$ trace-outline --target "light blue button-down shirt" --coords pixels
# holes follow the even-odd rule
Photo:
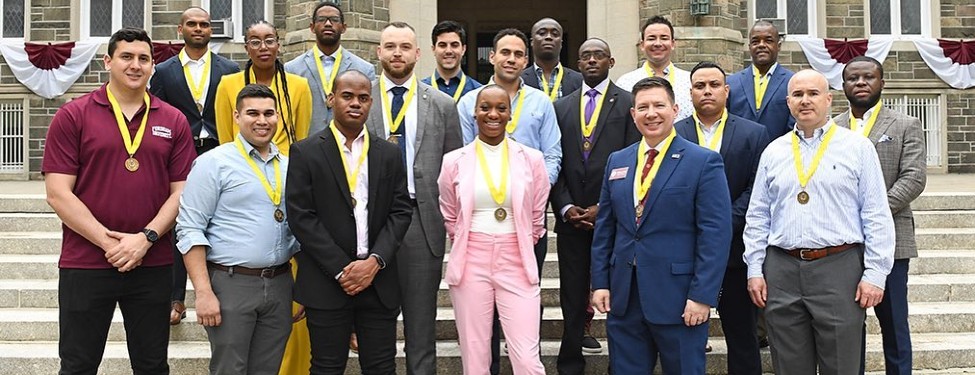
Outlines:
[[[768,245],[786,249],[809,248],[821,248],[849,243],[861,243],[865,244],[864,263],[865,268],[861,280],[882,288],[893,264],[895,232],[880,163],[874,146],[868,139],[845,128],[838,127],[830,121],[827,125],[815,131],[812,138],[806,139],[799,133],[803,168],[808,170],[825,133],[830,127],[837,127],[825,154],[805,190],[810,196],[808,204],[801,204],[796,200],[800,189],[792,151],[793,131],[776,139],[764,151],[758,169],[747,214],[744,235],[745,252],[743,257],[748,269],[748,277],[763,277],[762,269]]]
[[[275,221],[274,212],[278,207],[287,215],[283,186],[281,202],[278,206],[273,205],[261,182],[233,143],[226,143],[200,156],[195,160],[181,196],[176,228],[178,250],[185,255],[194,246],[207,246],[207,261],[227,266],[242,266],[250,268],[264,268],[284,264],[298,251],[298,245],[288,226],[287,219],[281,222]],[[285,184],[288,160],[272,142],[268,159],[263,159],[255,148],[238,136],[245,150],[267,177],[271,186],[275,187],[274,159],[280,160],[281,184]]]
[[[544,156],[547,174],[552,185],[556,182],[561,166],[562,153],[560,140],[561,135],[553,105],[549,99],[542,91],[525,85],[521,82],[521,90],[523,94],[520,100],[525,100],[518,124],[514,132],[507,135],[517,142],[528,147],[541,151]],[[482,87],[469,92],[462,97],[458,103],[458,108],[464,144],[473,142],[477,134],[477,125],[474,117],[476,102],[476,98]],[[510,110],[512,114],[518,106],[518,102],[512,102]]]

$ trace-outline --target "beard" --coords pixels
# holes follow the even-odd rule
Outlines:
[[[400,69],[394,68],[390,62],[381,61],[382,68],[386,75],[391,78],[398,79],[402,79],[408,77],[412,73],[416,63],[407,63]]]
[[[878,92],[872,94],[864,99],[860,99],[856,97],[848,98],[852,106],[860,108],[872,108],[880,100],[882,92],[878,90]]]

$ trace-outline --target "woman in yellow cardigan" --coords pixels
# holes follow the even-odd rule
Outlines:
[[[220,143],[232,142],[239,130],[233,119],[238,92],[248,83],[258,83],[270,87],[277,97],[279,127],[272,140],[283,154],[288,155],[291,144],[307,137],[312,113],[312,98],[306,78],[285,72],[282,64],[277,58],[279,46],[275,27],[265,21],[260,21],[247,28],[245,46],[249,59],[243,72],[223,76],[218,86],[215,98],[216,126]],[[279,375],[309,375],[311,353],[307,327],[300,306],[295,303],[293,310],[296,322],[293,327],[282,362]],[[297,266],[292,259],[292,272],[296,272]]]
[[[275,28],[265,21],[260,21],[247,28],[245,47],[249,57],[244,70],[238,73],[223,76],[218,86],[215,96],[215,116],[218,138],[221,144],[233,141],[239,130],[233,119],[236,103],[236,96],[247,83],[258,83],[270,87],[277,97],[277,102],[279,117],[279,127],[272,140],[282,153],[287,155],[291,144],[308,136],[312,112],[312,98],[310,88],[306,79],[300,76],[285,72],[283,64],[277,58],[279,46]]]

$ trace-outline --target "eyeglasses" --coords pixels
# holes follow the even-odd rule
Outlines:
[[[317,23],[323,23],[330,22],[334,25],[342,22],[342,20],[340,16],[318,16],[314,18],[314,22]]]
[[[272,48],[278,45],[278,41],[275,37],[271,37],[263,40],[257,39],[253,39],[247,40],[246,44],[253,49],[259,49],[263,45],[267,46],[268,48]]]
[[[595,58],[597,60],[603,60],[609,57],[609,55],[603,52],[599,51],[595,52],[585,52],[581,54],[580,53],[579,59],[582,61],[587,61],[591,59],[591,58]]]

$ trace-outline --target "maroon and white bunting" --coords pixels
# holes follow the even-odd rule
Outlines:
[[[810,65],[816,70],[824,74],[833,89],[842,89],[842,70],[851,59],[858,56],[869,56],[883,63],[887,56],[893,44],[893,40],[889,38],[874,38],[849,41],[845,40],[821,39],[817,38],[797,38],[796,40],[801,47]]]
[[[975,86],[975,41],[955,41],[943,39],[916,39],[914,43],[920,55],[932,71],[946,83],[955,89],[967,89]]]
[[[52,99],[64,94],[88,68],[101,43],[95,42],[71,42],[56,44],[44,44],[9,41],[1,41],[0,46],[0,52],[16,78],[29,89],[38,95],[48,99]]]

